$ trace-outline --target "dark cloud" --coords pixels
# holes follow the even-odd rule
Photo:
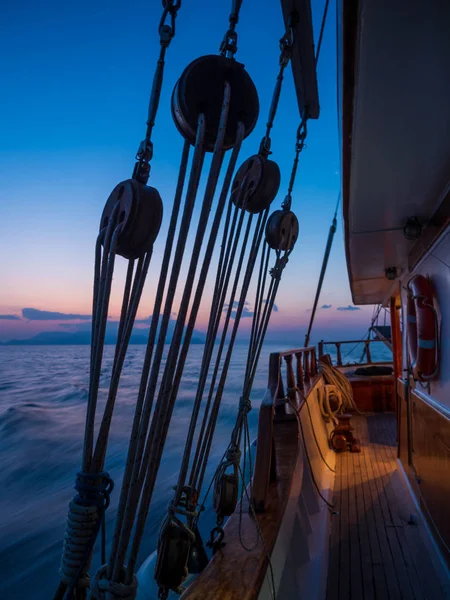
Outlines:
[[[44,311],[33,308],[22,308],[22,314],[23,318],[34,321],[58,321],[81,320],[91,320],[91,316],[87,315],[64,313],[49,311]]]
[[[232,306],[233,308],[237,308],[239,304],[239,302],[238,301],[234,301]],[[229,303],[224,303],[224,306],[223,311],[226,311],[229,307],[230,306]],[[244,302],[244,307],[247,306],[249,306],[249,302],[247,301]]]
[[[337,310],[340,311],[355,311],[360,310],[360,307],[352,306],[353,305],[349,305],[346,307],[337,307]]]
[[[321,306],[321,309],[328,309],[332,307],[332,305],[330,304],[325,304]]]
[[[252,317],[254,313],[254,312],[250,310],[245,306],[244,307],[241,316],[241,318],[245,318]],[[234,319],[235,317],[236,319],[236,311],[232,311],[230,316]]]
[[[21,320],[21,318],[19,316],[15,315],[0,315],[0,320]]]
[[[274,303],[272,308],[273,312],[277,312],[279,311],[278,306]],[[265,299],[264,298],[263,303],[267,303],[267,299]]]

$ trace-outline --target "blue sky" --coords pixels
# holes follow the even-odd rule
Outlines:
[[[3,9],[0,40],[2,93],[0,100],[1,139],[0,146],[0,183],[2,212],[0,239],[2,290],[0,298],[0,339],[23,337],[57,326],[59,321],[22,318],[22,308],[87,315],[91,304],[93,249],[102,208],[113,186],[131,175],[137,147],[144,134],[149,92],[159,46],[157,28],[161,13],[160,1],[48,2],[7,3]],[[300,223],[300,238],[284,275],[271,330],[300,336],[307,322],[340,183],[336,104],[335,11],[331,4],[318,70],[321,111],[320,119],[310,123],[307,146],[301,158],[293,204]],[[203,54],[216,53],[228,24],[229,1],[184,0],[177,21],[177,34],[169,49],[161,102],[153,137],[155,149],[150,183],[159,189],[166,209],[163,224],[155,249],[150,279],[143,296],[139,315],[142,319],[151,313],[152,299],[168,222],[182,143],[170,113],[170,97],[175,83],[188,62]],[[243,145],[241,160],[256,152],[264,129],[278,67],[278,41],[284,31],[280,7],[277,1],[262,4],[256,0],[244,0],[238,27],[238,59],[245,64],[258,89],[261,109],[256,129]],[[371,307],[364,307],[358,311],[337,311],[351,303],[345,263],[340,215],[338,229],[320,304],[332,306],[319,311],[318,327],[352,335],[367,328]],[[281,203],[287,188],[299,118],[291,72],[287,71],[272,138],[273,159],[281,166],[282,184],[274,208]],[[313,1],[314,28],[317,36],[324,3]],[[119,313],[119,288],[114,292],[111,311],[113,317]],[[1,315],[21,315],[21,320],[1,319]],[[206,320],[206,309],[199,316],[200,330]],[[123,278],[123,262],[118,268],[116,279]]]

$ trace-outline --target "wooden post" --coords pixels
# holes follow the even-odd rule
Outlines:
[[[294,372],[292,364],[293,359],[293,355],[291,354],[284,356],[286,364],[286,373],[287,395],[291,401],[295,402],[296,398],[296,384]]]
[[[318,345],[319,355],[319,359],[323,354],[324,341],[322,339],[321,341],[319,341]]]
[[[313,376],[317,375],[317,370],[316,351],[314,346],[311,351],[311,360],[310,358],[311,366],[311,375]]]
[[[309,356],[310,352],[306,349],[303,354],[304,356],[304,377],[305,381],[309,381],[310,377],[310,365]]]
[[[367,359],[367,363],[371,365],[372,361],[370,349],[370,340],[366,340],[365,343],[365,350]]]
[[[303,356],[302,357],[302,352],[299,352],[295,354],[296,358],[296,368],[297,382],[297,386],[300,391],[304,391],[304,377],[302,360]]]
[[[281,379],[280,374],[280,356],[278,352],[270,354],[268,386],[259,412],[258,429],[258,442],[256,452],[255,465],[253,479],[253,497],[254,507],[256,511],[264,511],[266,498],[270,482],[276,479],[276,460],[273,433],[274,406],[279,389]]]
[[[397,421],[397,431],[398,453],[398,457],[400,454],[400,429],[401,410],[400,401],[397,392],[397,381],[402,375],[402,343],[400,327],[400,320],[397,308],[397,297],[391,297],[390,302],[391,339],[392,341],[393,365],[394,377],[394,406],[396,407]]]
[[[336,345],[337,353],[337,364],[338,366],[342,366],[342,362],[341,347],[341,342],[336,342],[335,345]]]

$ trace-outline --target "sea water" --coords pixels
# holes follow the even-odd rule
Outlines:
[[[80,467],[89,375],[89,346],[2,346],[0,350],[0,600],[49,600],[58,584],[58,571],[68,504],[74,494],[73,487],[76,472]],[[155,549],[158,531],[172,493],[179,467],[197,385],[203,346],[194,344],[189,351],[140,552],[140,563]],[[116,483],[107,515],[108,541],[112,536],[115,514],[145,350],[145,346],[130,346],[125,361],[113,419],[105,467]],[[208,483],[227,445],[235,419],[243,381],[247,349],[245,345],[236,345],[225,388],[206,477]],[[249,425],[252,438],[256,435],[258,411],[267,383],[268,359],[270,352],[280,351],[281,347],[268,345],[263,348],[252,391],[253,410],[249,413]],[[114,348],[106,346],[100,385],[100,409],[106,395]],[[207,537],[213,516],[206,517],[203,534]],[[348,357],[358,360],[361,348]],[[98,552],[93,562],[98,565]]]

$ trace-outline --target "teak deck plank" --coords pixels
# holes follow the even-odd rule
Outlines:
[[[361,440],[361,453],[343,453],[338,455],[335,491],[335,505],[340,515],[333,515],[330,539],[330,565],[328,573],[327,600],[337,600],[410,599],[419,600],[449,597],[447,593],[448,588],[437,565],[435,565],[423,537],[423,525],[416,526],[408,524],[410,514],[416,512],[413,501],[404,485],[397,460],[395,415],[391,414],[377,414],[353,418],[352,422],[356,430],[354,435]]]

